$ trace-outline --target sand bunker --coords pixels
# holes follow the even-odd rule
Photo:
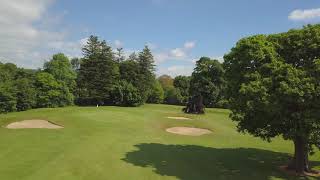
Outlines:
[[[170,119],[183,120],[192,120],[190,118],[184,117],[166,117]]]
[[[10,124],[7,125],[6,128],[11,129],[60,129],[64,127],[57,125],[56,125],[52,123],[45,120],[23,120],[25,121],[14,122]]]
[[[207,134],[211,134],[212,132],[212,131],[205,129],[198,128],[184,127],[174,127],[166,129],[167,132],[176,134],[192,136],[199,136]]]

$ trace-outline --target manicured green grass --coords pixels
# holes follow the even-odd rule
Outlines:
[[[0,180],[107,180],[144,180],[171,179],[194,180],[224,179],[247,180],[292,179],[299,179],[295,177],[290,177],[278,170],[278,166],[286,164],[293,150],[292,143],[278,138],[271,143],[264,142],[260,139],[238,133],[235,128],[235,124],[229,119],[227,110],[209,109],[206,115],[187,115],[195,121],[177,120],[167,119],[168,116],[182,116],[181,107],[161,105],[147,105],[137,108],[107,107],[73,107],[53,109],[40,109],[17,113],[12,113],[5,115],[0,115],[0,125],[3,126],[13,121],[33,119],[46,119],[66,127],[58,130],[35,129],[11,130],[0,127]],[[182,136],[167,133],[164,129],[173,126],[187,126],[207,128],[212,130],[213,134],[197,137]],[[320,170],[320,153],[316,153],[311,159],[313,165]]]

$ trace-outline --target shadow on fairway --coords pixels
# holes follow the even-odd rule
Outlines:
[[[296,177],[291,177],[284,174],[278,170],[279,166],[287,163],[290,158],[288,154],[280,153],[264,150],[250,148],[224,149],[220,149],[191,145],[168,145],[151,143],[153,144],[139,144],[135,146],[138,150],[132,152],[128,152],[123,160],[136,166],[145,167],[152,167],[156,173],[165,176],[174,176],[182,180],[191,180],[234,179],[238,180],[240,179],[247,180],[251,179],[258,180],[268,180],[274,177],[286,179],[299,179]],[[320,162],[312,162],[312,165],[320,165]]]

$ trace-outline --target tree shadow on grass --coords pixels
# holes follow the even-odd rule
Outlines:
[[[287,163],[290,158],[288,154],[269,151],[265,150],[250,148],[224,149],[220,149],[191,145],[166,145],[153,143],[149,144],[144,144],[135,145],[138,150],[132,152],[128,152],[123,160],[136,166],[145,167],[152,167],[157,174],[165,176],[174,176],[182,180],[217,180],[221,179],[248,180],[268,180],[273,177],[287,179],[300,179],[296,177],[289,176],[278,170],[278,167]],[[312,165],[320,165],[320,162],[312,162]],[[302,179],[309,179],[307,178],[299,178]]]

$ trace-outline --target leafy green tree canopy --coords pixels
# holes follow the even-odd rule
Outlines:
[[[118,85],[119,81],[119,67],[117,62],[113,58],[113,53],[111,47],[107,45],[106,41],[101,41],[95,36],[90,36],[90,37],[86,45],[82,49],[84,57],[82,60],[81,65],[79,71],[78,77],[79,99],[83,102],[78,104],[92,105],[97,104],[101,105],[105,104],[109,104],[113,102],[112,97],[112,93]]]
[[[63,53],[59,53],[53,55],[52,59],[44,64],[44,71],[49,73],[53,75],[54,78],[62,83],[65,83],[67,87],[68,87],[70,91],[74,91],[76,84],[75,80],[76,78],[76,73],[73,71],[72,66],[68,58]]]
[[[68,106],[66,105],[71,105],[73,102],[73,97],[69,91],[69,89],[62,83],[58,81],[54,78],[54,76],[49,73],[45,72],[40,72],[36,74],[35,85],[37,88],[37,96],[36,94],[37,102],[37,107],[43,108],[44,107],[51,107],[49,108]]]
[[[220,100],[223,87],[225,83],[224,76],[224,70],[222,64],[217,60],[211,60],[210,58],[206,57],[202,57],[201,59],[196,62],[196,66],[192,74],[190,82],[190,95],[193,96],[202,96],[204,105],[208,107],[214,107],[219,100]]]
[[[153,85],[151,94],[150,94],[147,102],[149,103],[153,103],[158,104],[162,103],[164,99],[164,91],[159,81],[157,80],[155,80]]]
[[[116,104],[123,106],[132,107],[140,106],[143,102],[142,96],[140,95],[139,90],[130,83],[127,82],[122,80],[116,88],[114,93],[115,101],[116,99]]]
[[[226,77],[228,81],[228,97],[232,113],[231,118],[238,123],[238,129],[242,132],[246,132],[269,141],[272,138],[281,135],[286,139],[293,140],[295,147],[295,153],[291,162],[289,163],[288,168],[293,169],[300,173],[306,171],[310,171],[308,160],[308,153],[313,153],[313,147],[320,147],[320,58],[320,25],[309,25],[302,29],[294,30],[284,33],[266,36],[267,35],[258,35],[242,39],[232,48],[231,52],[224,57],[225,61],[224,65],[226,69]]]
[[[171,76],[167,75],[160,75],[162,76],[158,77],[158,81],[159,81],[164,90],[174,87],[174,83],[173,85],[174,80]]]
[[[155,69],[154,58],[151,51],[148,46],[145,46],[143,50],[139,53],[137,61],[139,66],[139,83],[137,86],[137,87],[141,94],[144,102],[146,102],[148,98],[151,93],[152,88],[155,80],[155,75],[154,73]]]

